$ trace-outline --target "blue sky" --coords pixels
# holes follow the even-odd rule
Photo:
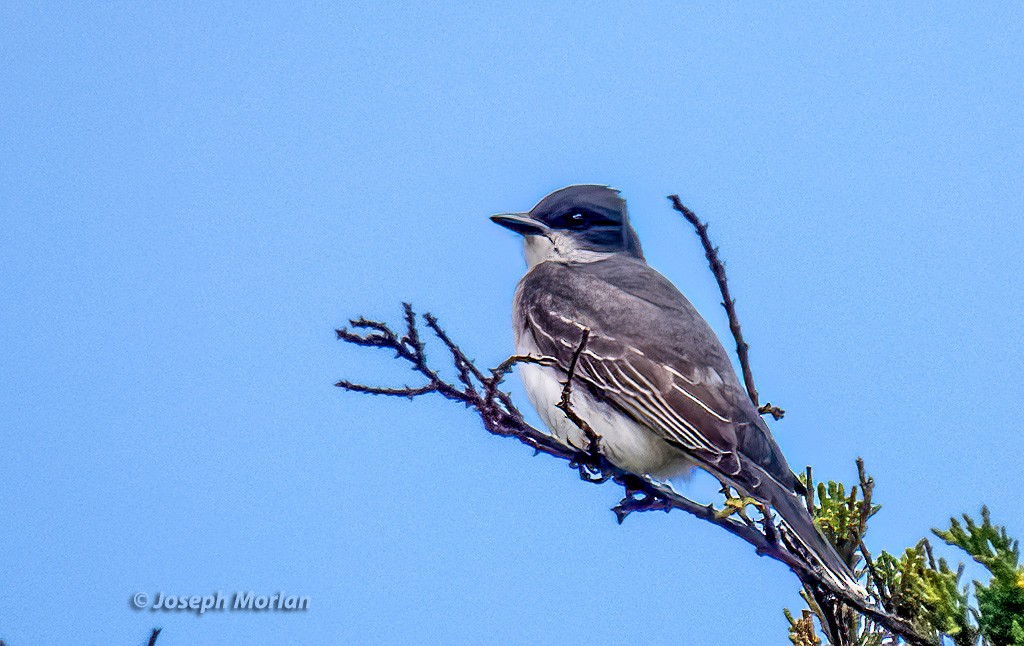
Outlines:
[[[782,605],[799,606],[795,577],[723,532],[682,514],[641,514],[615,525],[616,488],[584,485],[562,464],[485,433],[471,414],[443,400],[394,401],[343,393],[331,385],[342,376],[384,384],[412,381],[386,357],[338,345],[332,329],[359,314],[399,321],[401,300],[435,313],[470,355],[491,366],[511,352],[510,298],[523,268],[516,237],[486,220],[492,212],[526,209],[548,191],[570,183],[598,182],[622,188],[649,260],[681,288],[727,341],[728,329],[696,239],[664,199],[676,192],[707,221],[726,259],[760,392],[789,411],[773,428],[792,465],[813,464],[819,477],[854,478],[854,457],[865,457],[884,507],[869,533],[872,549],[900,550],[955,514],[990,504],[994,519],[1022,537],[1020,423],[1024,175],[1024,9],[1018,4],[953,3],[837,6],[682,6],[676,3],[530,3],[469,9],[440,4],[343,3],[258,9],[241,4],[7,3],[0,10],[0,278],[5,304],[0,320],[0,431],[2,435],[0,636],[12,644],[138,644],[159,624],[164,646],[236,643],[565,643],[586,635],[601,643],[752,643],[786,644]],[[219,590],[298,593],[312,599],[306,613],[157,613],[130,609],[133,593],[206,594]]]

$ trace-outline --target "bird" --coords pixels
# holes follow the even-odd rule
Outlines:
[[[522,363],[517,367],[528,398],[551,433],[567,445],[591,452],[590,437],[597,441],[601,455],[618,468],[641,477],[663,481],[686,477],[698,467],[776,512],[782,537],[814,562],[839,589],[861,594],[863,590],[850,568],[815,526],[804,499],[805,487],[791,469],[767,425],[739,381],[728,354],[712,329],[687,298],[668,280],[647,263],[619,191],[604,185],[576,184],[551,192],[526,212],[493,214],[490,220],[522,236],[527,271],[514,290],[512,314],[516,354],[549,361]],[[593,430],[588,434],[559,407],[569,366],[575,357],[569,408]]]

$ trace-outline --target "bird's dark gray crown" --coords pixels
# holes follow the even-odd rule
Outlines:
[[[616,190],[604,185],[573,185],[553,192],[545,197],[528,212],[529,217],[564,235],[570,235],[580,247],[594,251],[613,252],[624,252],[642,259],[643,255],[637,235],[629,223],[625,201]]]

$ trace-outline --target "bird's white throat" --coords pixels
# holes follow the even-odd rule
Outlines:
[[[545,234],[523,236],[524,256],[529,269],[541,263],[550,261],[557,262],[587,263],[606,259],[614,253],[589,250],[579,247],[574,238],[556,231],[550,231]]]

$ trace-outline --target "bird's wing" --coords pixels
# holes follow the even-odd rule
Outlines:
[[[645,263],[629,260],[578,265],[543,263],[530,272],[521,284],[516,303],[517,334],[531,334],[539,351],[567,366],[580,342],[583,329],[590,330],[588,342],[578,361],[576,377],[598,396],[719,473],[755,488],[765,474],[791,491],[801,488],[780,451],[738,381],[727,355],[712,330],[680,292]]]

